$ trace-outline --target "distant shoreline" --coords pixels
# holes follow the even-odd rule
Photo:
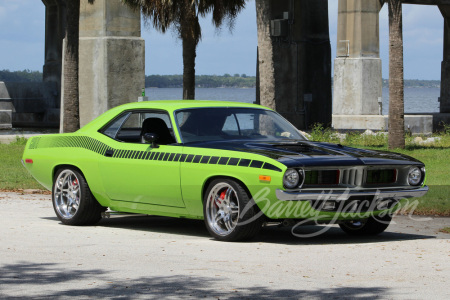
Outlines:
[[[196,75],[196,88],[256,88],[256,77],[243,74],[236,74],[232,75],[228,74],[222,75]],[[182,88],[183,75],[145,75],[145,88]],[[42,82],[42,72],[38,71],[32,71],[28,70],[18,71],[0,70],[0,81],[11,82]],[[440,88],[440,80],[431,80],[405,79],[404,84],[405,88]],[[383,88],[388,88],[389,86],[388,79],[382,79]]]

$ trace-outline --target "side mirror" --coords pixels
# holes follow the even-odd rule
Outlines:
[[[143,136],[143,140],[147,143],[151,144],[151,147],[154,148],[158,148],[160,147],[156,144],[156,140],[159,138],[157,134],[151,133],[145,133]]]

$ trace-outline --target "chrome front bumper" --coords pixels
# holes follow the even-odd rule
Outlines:
[[[399,200],[406,198],[420,197],[424,195],[428,192],[428,185],[423,187],[414,189],[398,190],[372,190],[368,191],[354,190],[349,189],[336,191],[331,190],[329,191],[294,191],[296,192],[285,191],[278,189],[276,191],[276,197],[281,201],[302,201],[325,200],[344,201],[356,196],[367,197],[373,196],[374,200],[393,199]]]

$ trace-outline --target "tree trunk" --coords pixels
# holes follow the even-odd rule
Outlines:
[[[79,48],[79,27],[80,5],[80,0],[67,1],[67,10],[66,35],[65,33],[66,44],[64,56],[64,100],[63,98],[64,115],[62,132],[74,132],[80,128],[79,115],[79,93],[78,82]]]
[[[389,0],[389,38],[390,42],[389,63],[389,136],[388,145],[389,149],[401,148],[405,148],[404,115],[404,83],[403,60],[402,18],[402,0]]]
[[[183,48],[183,99],[187,99],[194,100],[195,98],[195,67],[196,49],[196,45],[194,40],[186,38],[183,38],[182,42]]]
[[[181,32],[183,56],[183,99],[188,99],[192,100],[195,99],[195,69],[196,49],[198,42],[197,29],[199,28],[198,19],[195,11],[192,5],[190,0],[185,0],[185,13],[181,20],[180,28]]]
[[[272,40],[270,34],[271,6],[271,0],[255,0],[256,7],[257,21],[258,49],[259,81],[260,91],[259,89],[260,104],[272,109],[276,109],[275,96],[275,74],[273,56],[273,49]]]

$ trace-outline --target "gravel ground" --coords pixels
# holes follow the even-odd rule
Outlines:
[[[289,228],[265,227],[255,241],[244,243],[223,243],[211,239],[202,222],[158,217],[142,217],[107,219],[92,227],[72,227],[62,225],[54,214],[49,195],[22,195],[14,193],[0,193],[0,210],[3,214],[0,220],[0,298],[64,298],[169,299],[191,298],[224,299],[272,299],[277,298],[346,299],[350,298],[381,299],[450,299],[450,234],[440,233],[439,228],[450,227],[450,218],[396,217],[386,233],[370,238],[355,238],[347,236],[336,225],[318,237],[299,238],[292,235]],[[308,233],[320,229],[317,225],[300,228],[297,233]]]

